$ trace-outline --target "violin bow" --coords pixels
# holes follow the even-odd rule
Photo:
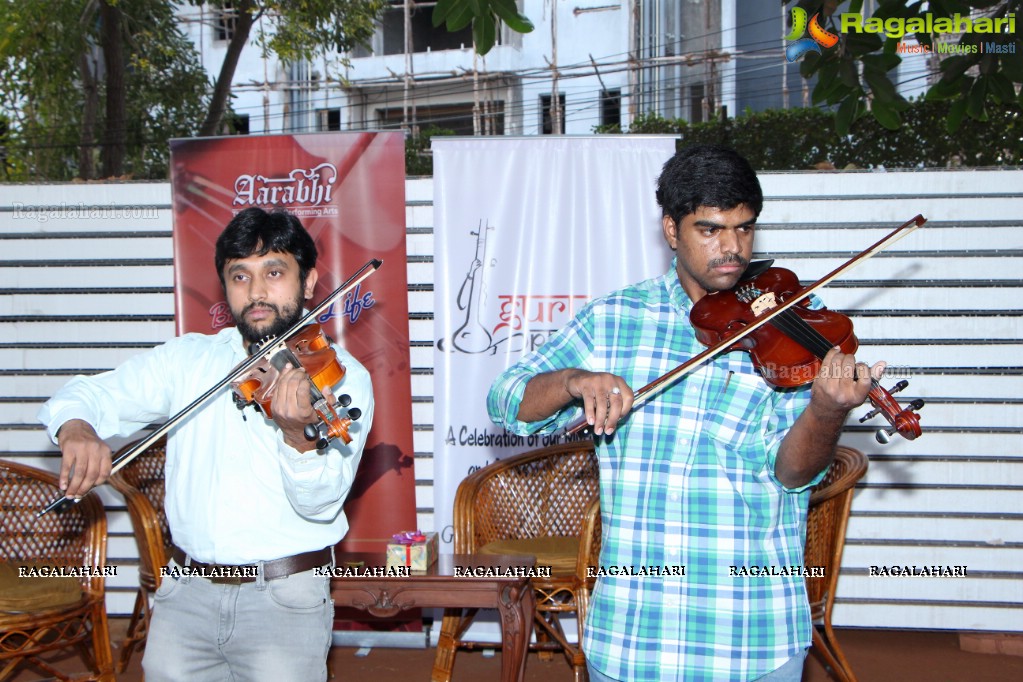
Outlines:
[[[634,394],[633,407],[651,399],[663,391],[674,382],[687,375],[703,363],[770,322],[773,318],[796,305],[857,265],[886,249],[926,223],[926,218],[918,214],[869,247],[810,285],[802,289],[787,300],[740,330],[705,350],[639,389]],[[583,419],[571,426],[567,431],[567,435],[574,435],[592,427]]]
[[[223,389],[237,379],[245,375],[253,366],[276,352],[280,343],[284,343],[299,333],[301,329],[328,309],[336,300],[356,287],[378,269],[383,264],[381,259],[371,259],[299,320],[290,328],[273,339],[273,343],[264,344],[260,349],[238,365],[225,377],[173,416],[160,427],[113,460],[110,474],[116,473],[167,433],[179,422],[206,404]],[[37,518],[51,511],[61,509],[67,504],[77,503],[81,498],[69,498],[61,496],[55,499],[37,514]]]

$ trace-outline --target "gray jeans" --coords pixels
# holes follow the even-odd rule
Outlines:
[[[199,577],[164,577],[157,592],[143,660],[146,682],[206,682],[236,681],[311,682],[327,680],[326,659],[331,642],[333,608],[329,592],[329,576],[308,571],[285,578],[234,585],[216,584]]]

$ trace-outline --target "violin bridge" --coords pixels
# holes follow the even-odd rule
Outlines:
[[[777,307],[777,300],[774,292],[769,291],[756,298],[750,305],[751,309],[755,316],[759,316]]]

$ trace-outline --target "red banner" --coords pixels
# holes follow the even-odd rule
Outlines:
[[[339,342],[367,368],[372,376],[376,407],[374,421],[355,482],[344,509],[352,526],[340,549],[384,552],[387,539],[397,532],[417,528],[411,402],[405,227],[404,139],[401,132],[284,135],[173,140],[171,144],[174,227],[173,231],[177,333],[213,333],[233,323],[214,264],[214,247],[217,237],[235,214],[249,207],[284,208],[299,217],[317,245],[319,278],[312,303],[319,302],[372,257],[384,261],[379,271],[335,304],[320,320],[325,332]]]

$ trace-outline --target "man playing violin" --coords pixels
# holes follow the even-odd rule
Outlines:
[[[871,377],[880,378],[882,362],[871,368],[834,348],[828,353],[812,386],[777,390],[764,381],[745,352],[723,352],[633,411],[634,387],[644,386],[704,350],[687,317],[694,303],[709,293],[734,288],[752,258],[756,221],[764,202],[760,185],[749,163],[731,149],[691,145],[666,162],[656,188],[664,238],[676,257],[669,272],[591,302],[563,329],[496,379],[488,397],[488,410],[494,422],[517,434],[552,432],[584,416],[598,440],[603,535],[602,566],[685,566],[684,577],[616,576],[598,577],[587,619],[583,646],[592,680],[799,680],[812,631],[803,575],[790,569],[802,565],[809,489],[830,465],[848,411],[866,400]],[[790,575],[750,577],[736,568],[768,566]]]
[[[146,680],[324,680],[333,619],[328,573],[316,569],[333,564],[333,547],[349,529],[342,506],[352,486],[372,420],[374,402],[369,374],[346,350],[334,347],[346,372],[340,387],[363,412],[350,429],[351,443],[336,439],[320,451],[304,434],[305,425],[319,421],[311,402],[312,383],[303,368],[286,365],[273,392],[272,421],[249,409],[239,411],[228,389],[174,427],[168,439],[166,467],[166,510],[175,550],[157,593],[143,661]],[[124,436],[177,413],[246,358],[249,344],[290,329],[303,315],[303,302],[311,298],[317,280],[315,243],[297,218],[285,212],[248,208],[232,219],[216,242],[215,263],[236,326],[211,335],[188,333],[131,359],[109,373],[71,379],[41,410],[40,418],[63,453],[59,484],[69,497],[80,496],[108,478],[112,452],[103,439],[116,435]]]

